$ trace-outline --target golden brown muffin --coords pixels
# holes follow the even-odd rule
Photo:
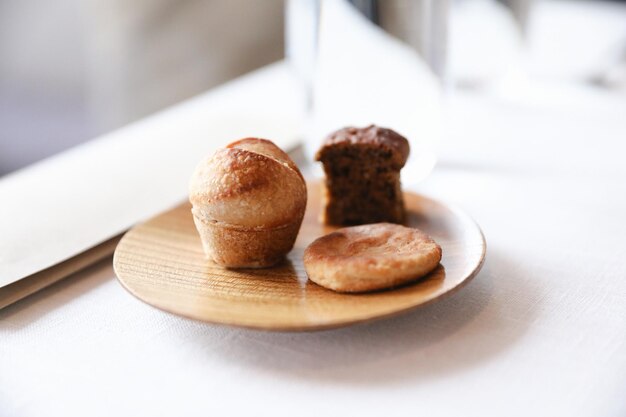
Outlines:
[[[405,216],[405,211],[400,182],[400,170],[405,165],[409,152],[409,143],[407,139],[392,130],[373,125],[363,128],[348,127],[337,131],[328,136],[323,145],[316,155],[316,160],[321,161],[326,175],[324,199],[325,205],[321,220],[327,224],[342,225],[352,225],[383,222],[403,223]]]
[[[199,164],[192,177],[190,184],[190,199],[194,221],[200,235],[206,255],[216,263],[229,268],[255,267],[267,267],[278,263],[292,248],[302,221],[306,205],[307,194],[304,180],[300,172],[289,156],[268,139],[247,138],[232,143]]]
[[[309,279],[321,286],[340,292],[362,292],[394,287],[421,278],[433,270],[440,262],[442,255],[441,247],[431,238],[420,230],[389,223],[380,223],[343,228],[319,238],[306,248],[304,255],[304,265]]]

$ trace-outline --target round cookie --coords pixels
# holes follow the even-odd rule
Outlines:
[[[321,286],[340,292],[363,292],[393,287],[423,277],[434,269],[440,262],[442,255],[441,247],[431,238],[420,230],[390,223],[372,224],[342,228],[317,239],[306,248],[304,255],[304,265],[309,279]]]

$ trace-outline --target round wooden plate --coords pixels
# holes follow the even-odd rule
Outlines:
[[[321,202],[320,183],[308,184],[309,192],[308,204],[304,221],[294,248],[283,265],[268,269],[229,270],[218,266],[205,258],[192,218],[189,204],[184,204],[133,228],[120,241],[114,256],[114,268],[120,282],[132,294],[141,300],[162,310],[201,321],[260,329],[305,331],[338,327],[393,315],[433,301],[459,288],[476,275],[483,263],[486,247],[481,230],[465,213],[428,198],[405,192],[405,201],[409,213],[408,225],[419,228],[432,236],[442,247],[443,257],[440,265],[428,276],[412,284],[390,290],[363,294],[340,294],[316,285],[307,279],[302,260],[304,249],[316,238],[335,229],[320,224],[318,220]]]

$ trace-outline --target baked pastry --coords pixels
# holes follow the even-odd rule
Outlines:
[[[288,155],[267,139],[247,138],[232,143],[216,152],[198,165],[191,179],[189,192],[194,221],[201,238],[205,254],[216,263],[229,268],[254,268],[267,267],[278,263],[292,248],[302,221],[306,205],[307,195],[305,182],[298,168]]]
[[[442,255],[441,247],[431,238],[420,230],[390,223],[380,223],[343,228],[319,238],[307,247],[304,254],[304,265],[309,279],[321,286],[340,292],[362,292],[394,287],[421,278],[433,270],[440,262]]]
[[[409,143],[407,139],[392,130],[373,125],[363,128],[348,127],[330,134],[316,155],[316,160],[322,162],[326,176],[322,220],[325,224],[344,225],[354,225],[381,222],[403,223],[405,216],[405,211],[400,182],[400,170],[405,164],[409,154]]]

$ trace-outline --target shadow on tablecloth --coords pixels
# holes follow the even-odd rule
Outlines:
[[[206,355],[219,355],[220,360],[232,362],[233,366],[256,367],[274,374],[320,380],[330,383],[373,386],[418,379],[427,380],[459,372],[488,361],[515,345],[532,324],[541,299],[537,285],[526,273],[521,263],[513,262],[503,254],[490,249],[483,270],[468,286],[444,300],[400,316],[346,328],[310,333],[275,333],[215,326],[192,322],[174,330],[185,343],[192,342],[200,349],[206,349]],[[216,330],[226,342],[217,347],[212,342]]]

